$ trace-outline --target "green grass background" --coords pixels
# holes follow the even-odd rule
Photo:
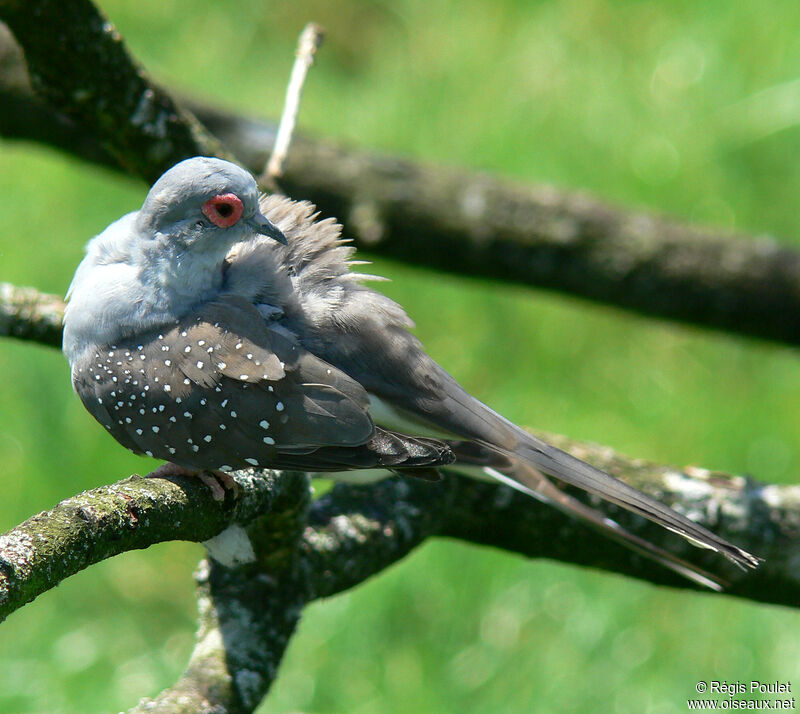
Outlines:
[[[278,115],[298,33],[306,20],[320,21],[330,33],[306,89],[300,124],[306,131],[409,157],[587,191],[621,205],[645,207],[701,223],[798,240],[800,178],[800,5],[794,0],[728,2],[569,0],[563,2],[406,0],[211,3],[207,0],[107,1],[102,5],[147,69],[168,85],[254,115]],[[448,542],[434,542],[354,591],[308,608],[263,712],[345,712],[350,713],[683,712],[698,679],[800,681],[800,623],[796,612],[721,597],[674,592],[612,576]],[[679,464],[691,463],[785,482],[796,481],[800,454],[800,358],[789,349],[642,318],[567,297],[436,274],[377,259],[374,270],[393,279],[384,289],[407,306],[429,351],[477,395],[517,422],[611,445],[624,453]],[[202,552],[200,545],[176,543],[128,554],[82,572],[15,614],[0,629],[0,711],[109,711],[126,707],[170,684],[183,668],[192,645],[195,609],[191,573]],[[6,340],[0,343],[0,531],[76,492],[155,466],[120,449],[87,415],[71,392],[66,364],[56,351]],[[2,142],[0,151],[0,279],[63,294],[88,238],[142,201],[146,186],[40,147]]]

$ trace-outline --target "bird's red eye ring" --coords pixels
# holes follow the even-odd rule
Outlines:
[[[244,208],[242,200],[236,195],[232,193],[216,195],[204,203],[202,207],[203,214],[213,223],[219,227],[225,228],[233,226],[238,222],[242,215]]]

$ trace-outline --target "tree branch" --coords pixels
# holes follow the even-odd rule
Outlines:
[[[246,533],[252,547],[254,562],[239,567],[227,568],[211,560],[202,561],[197,571],[199,624],[195,647],[185,672],[173,686],[160,693],[154,700],[144,699],[130,712],[160,712],[171,713],[218,712],[235,713],[253,711],[267,692],[277,674],[282,656],[299,619],[303,606],[310,600],[306,574],[300,567],[298,547],[307,518],[310,493],[308,476],[297,474],[286,476],[281,482],[284,491],[274,501],[269,515],[258,518],[249,526]]]
[[[64,302],[58,296],[41,293],[33,288],[19,287],[6,283],[0,283],[0,336],[10,336],[56,347],[61,347]]]
[[[176,685],[133,711],[229,711],[252,711],[273,682],[283,652],[304,604],[355,586],[400,559],[428,537],[439,535],[517,552],[530,557],[546,557],[617,572],[659,584],[696,590],[697,586],[586,529],[560,513],[502,485],[480,483],[451,474],[439,484],[394,478],[367,486],[339,485],[309,506],[307,481],[301,475],[241,472],[234,475],[242,490],[239,499],[216,503],[204,486],[191,479],[129,479],[70,498],[0,537],[0,617],[87,565],[115,554],[165,540],[206,540],[235,523],[244,524],[253,555],[236,567],[202,563],[198,574],[200,619],[198,642],[186,672]],[[606,449],[543,434],[548,439],[666,502],[767,560],[757,571],[745,573],[722,561],[716,554],[695,549],[664,530],[606,504],[598,506],[631,531],[727,577],[731,583],[728,593],[757,601],[797,607],[800,597],[800,486],[767,486],[744,478],[696,469],[677,469],[629,459]]]
[[[797,607],[800,590],[800,485],[769,485],[750,478],[690,466],[681,468],[625,457],[607,447],[577,442],[566,437],[532,430],[538,436],[632,485],[766,560],[756,571],[744,572],[712,551],[697,548],[660,527],[620,509],[574,491],[573,495],[607,514],[631,532],[722,577],[729,583],[725,593],[753,600]],[[542,557],[612,571],[659,584],[703,590],[678,575],[608,539],[593,537],[590,531],[546,505],[532,504],[524,494],[496,492],[492,484],[465,483],[447,514],[447,519],[439,534],[514,551],[530,557]]]
[[[89,0],[0,0],[0,18],[9,28],[23,49],[32,88],[45,103],[73,121],[84,132],[94,137],[105,152],[114,157],[119,167],[152,183],[168,168],[183,158],[201,153],[225,156],[224,149],[189,112],[178,106],[167,93],[150,81],[128,53],[117,30]]]
[[[0,537],[0,622],[17,609],[66,578],[95,563],[117,554],[168,540],[205,541],[217,535],[233,523],[248,522],[257,514],[268,511],[272,501],[282,493],[284,479],[273,475],[255,478],[252,472],[238,472],[235,477],[240,490],[239,498],[214,501],[209,490],[197,479],[174,477],[167,479],[144,479],[137,476],[75,496],[60,503],[52,509],[36,515]]]
[[[371,252],[436,269],[559,290],[646,314],[791,344],[800,344],[800,253],[767,237],[736,236],[659,217],[644,211],[621,210],[583,194],[544,186],[527,187],[484,174],[438,168],[340,147],[329,142],[297,138],[281,183],[291,196],[313,200],[324,214],[343,220],[346,233]],[[79,64],[86,71],[71,80],[41,71],[35,82],[51,105],[50,127],[46,129],[47,111],[39,107],[33,122],[26,119],[35,105],[17,70],[0,82],[0,96],[8,107],[0,118],[0,134],[46,141],[96,162],[112,151],[121,165],[152,181],[164,166],[193,154],[220,152],[196,126],[192,114],[168,114],[170,122],[160,124],[168,136],[179,136],[168,145],[132,122],[130,106],[99,122],[93,116],[107,111],[105,101],[87,105],[61,86],[66,81],[79,81],[85,94],[99,99],[112,89],[141,98],[149,90],[161,94],[127,58],[114,38],[96,20],[83,39],[114,44],[114,63],[129,62],[124,81],[110,89],[103,66],[92,53]],[[254,173],[260,172],[275,141],[275,126],[188,102],[205,125]],[[29,31],[17,35],[34,67],[53,59],[36,41],[38,34]],[[0,0],[0,18],[7,19],[9,0]],[[117,132],[134,137],[118,143]],[[71,129],[65,125],[65,116],[74,117]],[[75,54],[82,45],[68,47]]]
[[[344,219],[347,235],[355,237],[363,249],[429,268],[561,291],[651,315],[793,344],[800,344],[800,253],[767,237],[750,238],[701,229],[641,211],[620,210],[583,194],[541,186],[526,187],[487,175],[439,168],[344,149],[324,142],[296,141],[281,183],[290,195],[311,199],[326,214]]]

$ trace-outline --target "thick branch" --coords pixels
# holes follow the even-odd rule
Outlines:
[[[529,557],[545,557],[606,569],[671,586],[695,588],[693,584],[609,540],[596,538],[593,533],[560,513],[505,487],[452,476],[438,485],[394,478],[368,487],[340,485],[312,505],[294,573],[303,576],[261,600],[262,610],[239,609],[238,624],[227,623],[238,632],[253,630],[252,616],[270,623],[272,633],[281,632],[273,623],[285,615],[287,593],[308,600],[332,595],[366,580],[403,556],[429,536],[441,535],[518,552]],[[560,445],[648,491],[746,547],[767,557],[759,571],[746,573],[722,563],[718,555],[693,548],[656,526],[603,505],[603,510],[624,522],[628,529],[713,570],[724,571],[731,583],[728,593],[761,601],[796,606],[800,592],[800,487],[763,486],[739,477],[693,469],[683,471],[624,458],[607,449],[560,439]],[[285,641],[266,638],[257,641],[270,652],[277,646],[282,653]],[[198,689],[190,667],[181,684],[181,691]],[[229,574],[235,593],[245,584]],[[225,660],[220,649],[215,672]]]
[[[287,165],[282,184],[290,195],[312,199],[326,214],[345,219],[347,233],[357,238],[364,249],[430,268],[554,289],[648,314],[800,345],[800,253],[767,238],[743,238],[701,229],[643,212],[621,210],[584,195],[541,186],[527,187],[486,175],[439,168],[347,150],[319,142],[297,142]]]
[[[0,0],[0,16],[23,48],[32,87],[49,106],[74,121],[82,133],[90,135],[128,172],[152,182],[165,170],[181,159],[200,153],[223,155],[223,148],[188,112],[180,108],[168,94],[148,80],[143,71],[130,57],[116,29],[89,0]]]
[[[640,211],[621,210],[585,195],[542,186],[526,187],[483,174],[437,168],[306,139],[295,143],[281,184],[291,196],[313,200],[325,214],[343,220],[346,233],[371,252],[438,269],[559,290],[648,314],[793,344],[800,344],[800,253],[765,237],[754,238],[698,228]],[[163,96],[127,58],[114,31],[106,31],[98,20],[86,27],[94,42],[100,40],[114,48],[109,60],[96,67],[93,53],[82,59],[81,72],[74,77],[37,70],[36,85],[54,109],[47,129],[47,111],[39,107],[32,122],[27,119],[35,105],[17,70],[0,82],[4,106],[0,134],[52,143],[97,162],[111,151],[122,166],[152,181],[168,163],[193,154],[218,151],[198,129],[190,114],[181,115],[174,107],[161,114],[148,107],[154,118],[141,126],[134,106],[105,101],[120,92],[160,106]],[[189,103],[206,126],[255,173],[261,170],[275,140],[274,126]],[[53,59],[38,43],[38,29],[19,32],[17,23],[12,25],[34,68]],[[109,88],[104,66],[127,69]],[[9,0],[0,0],[0,18],[9,15]],[[86,104],[80,91],[98,101]],[[77,94],[69,82],[79,82]],[[86,0],[72,0],[83,8]],[[76,119],[70,126],[64,115]],[[37,7],[51,4],[38,0]]]
[[[677,468],[622,456],[607,447],[577,442],[562,436],[540,433],[541,437],[642,490],[722,536],[766,560],[757,570],[746,572],[721,559],[717,553],[695,547],[666,530],[614,506],[593,500],[580,493],[573,494],[609,515],[637,535],[727,580],[726,593],[749,599],[797,607],[800,602],[800,485],[768,485],[748,478],[695,467]],[[657,564],[604,537],[593,537],[590,531],[546,505],[531,503],[529,498],[516,492],[502,492],[491,484],[463,482],[439,534],[518,552],[529,557],[543,557],[616,572],[660,584],[695,589],[699,587]]]
[[[386,523],[391,523],[390,535],[415,544],[419,535],[440,535],[521,553],[529,557],[543,557],[613,571],[655,583],[698,590],[697,586],[607,538],[597,538],[592,531],[557,511],[506,487],[453,476],[440,486],[393,480],[381,486],[394,491],[384,494],[369,489],[340,485],[313,506],[310,523],[315,527],[306,534],[308,557],[316,564],[318,596],[327,596],[352,586],[374,572],[369,561],[376,561],[384,568],[387,543]],[[739,477],[692,468],[682,470],[624,457],[605,447],[590,445],[549,434],[539,435],[655,496],[741,546],[767,559],[756,572],[742,572],[712,552],[700,550],[661,528],[606,503],[591,504],[622,523],[630,531],[723,576],[730,584],[727,593],[759,601],[795,606],[800,602],[800,487],[764,485]]]
[[[95,563],[128,550],[141,549],[169,540],[205,541],[217,535],[233,523],[250,521],[256,514],[267,511],[275,497],[281,493],[283,480],[272,476],[255,478],[251,472],[239,472],[236,476],[241,495],[235,500],[229,497],[223,503],[214,501],[209,490],[199,480],[190,478],[148,479],[134,476],[116,484],[92,490],[61,502],[51,510],[36,515],[0,537],[0,620],[66,578]]]
[[[0,537],[0,618],[85,566],[115,554],[165,540],[208,540],[234,523],[245,523],[262,513],[246,527],[249,556],[237,567],[203,564],[198,575],[200,620],[197,645],[184,677],[154,700],[143,701],[134,711],[186,712],[197,711],[250,712],[267,692],[304,604],[359,584],[401,558],[428,537],[440,535],[538,557],[546,557],[617,572],[656,583],[685,588],[697,587],[617,544],[596,537],[590,530],[548,507],[503,486],[478,482],[452,475],[439,484],[395,478],[365,487],[339,485],[308,508],[306,479],[295,474],[257,476],[243,472],[235,475],[243,492],[237,501],[214,502],[207,488],[190,479],[161,480],[133,478],[71,498]],[[628,459],[603,448],[541,435],[672,505],[767,560],[755,573],[735,570],[713,553],[697,550],[664,530],[605,504],[599,506],[631,531],[723,575],[731,582],[729,593],[753,600],[795,606],[800,600],[800,486],[765,486],[742,478],[696,469],[681,470]]]
[[[211,560],[203,561],[197,571],[199,622],[196,644],[185,673],[173,686],[163,691],[154,700],[144,699],[130,712],[162,712],[169,714],[203,712],[245,713],[253,711],[267,692],[277,674],[283,654],[309,596],[306,572],[301,569],[297,553],[301,534],[306,522],[310,492],[308,478],[297,474],[282,482],[283,492],[273,503],[268,517],[260,517],[248,527],[247,533],[255,562],[242,567],[226,568]]]

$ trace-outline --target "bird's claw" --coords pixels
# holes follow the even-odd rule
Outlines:
[[[221,471],[203,471],[196,474],[200,479],[212,492],[212,496],[215,501],[224,501],[226,490],[232,492],[234,498],[238,498],[240,491],[240,487],[231,474]]]
[[[213,500],[220,502],[224,501],[226,490],[232,491],[234,498],[239,497],[240,487],[232,476],[226,472],[207,470],[200,471],[188,469],[173,463],[169,462],[163,464],[145,476],[145,478],[168,478],[174,476],[185,476],[198,478],[211,492]]]

